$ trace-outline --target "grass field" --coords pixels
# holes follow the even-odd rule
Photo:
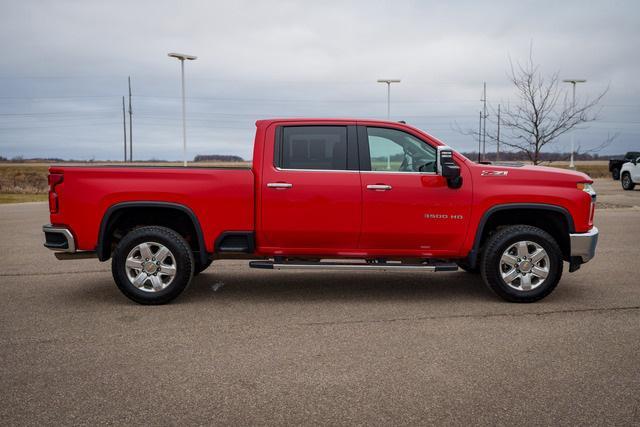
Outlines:
[[[0,193],[0,204],[15,203],[36,202],[40,202],[47,201],[47,194],[24,194],[4,193]]]
[[[576,166],[576,170],[584,173],[588,175],[592,178],[596,178],[611,177],[611,174],[608,169],[608,161],[604,160],[605,161],[579,161],[575,162]],[[569,162],[555,162],[548,166],[552,167],[565,168],[565,169],[569,167]]]
[[[0,163],[0,203],[15,203],[33,201],[45,201],[48,189],[47,176],[49,165],[41,163]],[[576,165],[577,170],[585,173],[593,178],[609,177],[608,161],[578,161]],[[192,163],[193,166],[212,167],[250,167],[250,162],[235,163],[219,162],[204,162],[202,163]],[[181,163],[142,163],[139,165],[150,166],[181,166]],[[107,165],[118,165],[118,163],[88,163],[84,164],[64,164],[68,165],[88,165],[92,166]],[[563,168],[568,168],[568,162],[555,162],[548,166]],[[387,163],[378,165],[381,170],[386,169]]]

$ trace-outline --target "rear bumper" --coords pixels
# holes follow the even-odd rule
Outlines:
[[[70,230],[65,227],[59,227],[48,224],[43,226],[43,231],[45,235],[45,241],[44,246],[49,249],[55,251],[54,255],[58,260],[77,259],[92,258],[96,257],[96,251],[85,251],[77,249],[75,240]]]
[[[64,227],[58,227],[48,224],[43,226],[43,231],[45,235],[45,241],[44,246],[51,250],[72,253],[76,253],[76,246],[74,238],[70,230]]]
[[[576,257],[581,259],[582,263],[586,263],[594,257],[599,233],[598,227],[594,227],[586,233],[578,233],[570,234],[571,258]]]

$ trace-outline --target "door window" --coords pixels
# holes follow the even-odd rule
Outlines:
[[[367,127],[368,144],[372,171],[411,172],[436,172],[436,149],[408,133],[398,130],[385,128]]]
[[[292,126],[282,128],[282,136],[280,147],[276,147],[276,165],[283,169],[335,170],[347,170],[347,126]]]

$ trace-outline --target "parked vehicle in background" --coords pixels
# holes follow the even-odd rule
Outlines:
[[[533,302],[551,293],[561,278],[565,260],[571,273],[594,256],[599,231],[593,224],[596,197],[590,177],[579,172],[536,166],[506,166],[474,163],[424,132],[406,124],[387,121],[335,119],[276,119],[257,121],[252,168],[240,169],[189,167],[50,167],[50,224],[44,226],[45,246],[56,251],[57,258],[96,257],[103,262],[111,258],[115,283],[126,296],[140,304],[159,304],[171,301],[214,260],[226,258],[251,258],[250,267],[266,269],[318,269],[438,272],[462,269],[470,273],[480,273],[487,286],[506,301]]]
[[[623,190],[633,190],[636,184],[640,184],[640,152],[639,156],[629,162],[625,163],[622,167],[621,172],[621,182]]]
[[[609,170],[611,173],[613,179],[616,180],[620,179],[621,175],[621,171],[623,164],[627,163],[640,157],[640,152],[627,152],[622,159],[609,159]]]

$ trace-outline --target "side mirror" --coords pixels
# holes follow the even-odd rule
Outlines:
[[[633,160],[633,164],[636,165],[639,161],[640,163],[640,157],[637,158]]]
[[[437,173],[443,176],[447,181],[449,188],[455,189],[460,188],[462,184],[462,180],[460,166],[456,164],[453,158],[453,151],[450,147],[444,146],[438,147],[437,168]]]

